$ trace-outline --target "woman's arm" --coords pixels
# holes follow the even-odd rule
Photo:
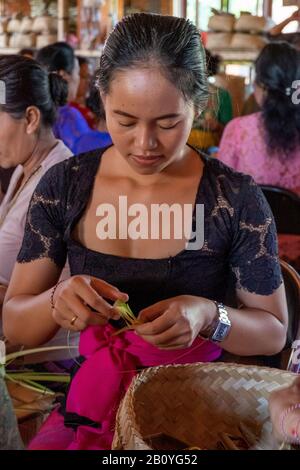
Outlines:
[[[60,327],[52,317],[50,299],[52,288],[58,280],[60,275],[61,269],[56,266],[50,259],[46,258],[40,260],[36,260],[29,263],[16,263],[4,301],[3,306],[3,327],[4,333],[8,340],[13,344],[20,344],[30,347],[35,347],[46,342],[52,338]]]
[[[110,318],[119,318],[118,312],[105,299],[114,301],[118,299],[128,301],[128,296],[106,282],[90,276],[74,276],[60,283],[55,289],[55,295],[53,295],[53,289],[59,278],[61,271],[54,263],[46,258],[25,263],[16,263],[4,303],[3,310],[3,324],[4,334],[11,344],[21,344],[27,347],[36,347],[46,342],[52,338],[60,327],[74,331],[81,331],[89,325],[102,325],[107,323]],[[51,304],[51,296],[53,301],[54,309]]]
[[[283,284],[271,296],[264,296],[248,293],[244,291],[237,291],[238,299],[243,305],[242,309],[227,308],[230,321],[232,326],[228,336],[222,343],[222,348],[234,354],[241,355],[272,355],[282,350],[285,344],[287,327],[287,309]],[[179,349],[191,346],[196,337],[201,333],[206,334],[211,328],[217,315],[215,302],[200,297],[190,296],[179,296],[156,303],[140,313],[139,318],[143,323],[135,329],[145,340],[162,349]]]
[[[283,21],[277,25],[270,29],[269,33],[271,36],[275,36],[280,34],[285,27],[286,26],[292,21],[297,20],[299,21],[300,19],[300,10],[296,10],[291,16],[287,18]]]
[[[272,355],[281,351],[285,346],[288,322],[288,316],[284,285],[282,284],[274,293],[268,296],[259,295],[250,293],[243,290],[237,290],[237,297],[239,301],[243,306],[241,309],[236,309],[228,308],[228,313],[232,326],[229,335],[222,343],[222,348],[236,355]]]

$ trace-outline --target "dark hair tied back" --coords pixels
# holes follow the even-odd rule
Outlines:
[[[68,85],[66,81],[60,75],[55,72],[50,72],[48,76],[49,80],[49,84],[51,97],[55,105],[58,107],[65,105],[67,103],[68,91]]]
[[[100,67],[98,73],[98,85],[102,93],[107,94],[111,83],[117,71],[135,67],[149,67],[158,66],[167,79],[181,91],[186,100],[190,101],[201,110],[205,108],[207,101],[208,93],[205,54],[198,29],[188,19],[145,13],[136,13],[122,19],[115,27],[107,39],[100,61]]]
[[[0,57],[0,79],[5,85],[5,104],[0,105],[1,111],[6,112],[14,118],[19,119],[23,118],[28,107],[33,106],[37,107],[41,114],[42,125],[52,127],[56,119],[56,113],[57,107],[65,103],[67,86],[63,79],[57,75],[50,75],[35,60],[17,55],[5,55]]]
[[[260,54],[256,62],[256,81],[265,91],[265,95],[262,107],[262,115],[266,136],[267,145],[270,153],[275,153],[280,155],[284,158],[291,155],[300,144],[300,105],[293,100],[293,82],[300,78],[300,52],[294,47],[285,42],[277,42],[266,45]],[[291,93],[286,92],[290,89]]]

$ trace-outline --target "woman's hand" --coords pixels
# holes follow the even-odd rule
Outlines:
[[[269,405],[271,419],[273,427],[273,432],[276,438],[280,441],[286,441],[295,442],[300,440],[300,377],[297,377],[293,384],[289,387],[274,391],[270,396]]]
[[[76,275],[58,285],[55,292],[54,299],[54,308],[52,314],[54,319],[60,326],[69,330],[78,331],[84,330],[88,325],[105,325],[110,318],[119,319],[118,311],[109,303],[105,299],[113,301],[119,300],[128,301],[128,295],[120,292],[117,288],[104,281],[91,276],[83,275]]]
[[[200,332],[204,332],[210,326],[216,315],[216,307],[213,301],[199,297],[186,295],[182,295],[159,302],[139,312],[138,319],[143,323],[135,327],[135,331],[146,341],[156,346],[161,349],[177,349],[186,348],[190,346]]]

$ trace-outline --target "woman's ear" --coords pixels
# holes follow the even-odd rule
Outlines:
[[[203,110],[200,110],[199,107],[195,106],[194,107],[194,118],[197,119],[200,117],[203,112]]]
[[[33,106],[29,106],[26,110],[25,118],[26,120],[26,133],[29,135],[35,133],[38,128],[39,128],[41,121],[41,113],[39,109],[37,107]]]

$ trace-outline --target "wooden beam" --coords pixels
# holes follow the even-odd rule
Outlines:
[[[263,16],[267,18],[270,17],[272,17],[272,8],[273,0],[264,0],[263,3]]]
[[[68,24],[68,0],[58,0],[58,41],[62,41],[66,39],[67,28]]]

